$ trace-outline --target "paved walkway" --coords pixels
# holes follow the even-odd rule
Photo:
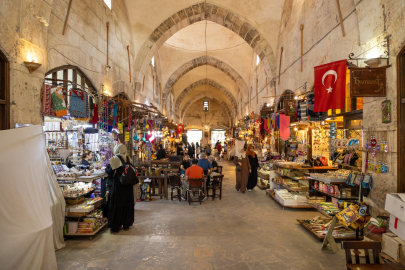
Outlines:
[[[200,205],[196,203],[189,206],[187,202],[169,201],[157,199],[156,201],[137,203],[135,213],[135,223],[129,231],[112,235],[106,228],[91,240],[87,238],[68,238],[66,248],[56,252],[59,269],[112,269],[116,270],[127,269],[254,269],[345,269],[344,253],[340,250],[337,254],[327,254],[320,251],[321,243],[297,224],[296,218],[310,218],[320,215],[313,211],[293,210],[284,210],[263,192],[257,188],[252,192],[240,193],[235,190],[235,170],[233,164],[225,161],[221,163],[225,175],[222,200],[207,201]]]

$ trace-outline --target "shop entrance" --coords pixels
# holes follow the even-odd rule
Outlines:
[[[202,130],[196,129],[191,129],[193,130],[188,130],[187,135],[187,141],[191,144],[192,141],[195,145],[198,141],[199,145],[201,140],[202,140]]]
[[[226,131],[224,130],[212,130],[211,133],[211,142],[214,146],[218,140],[220,143],[224,143],[226,139]]]
[[[398,156],[397,165],[398,170],[397,187],[397,192],[401,193],[405,192],[405,130],[405,47],[403,47],[399,54],[397,58],[397,78],[398,76],[397,109],[398,120],[397,137]]]
[[[9,91],[9,63],[6,58],[4,54],[0,51],[0,130],[10,129],[10,113],[9,102],[10,98]]]

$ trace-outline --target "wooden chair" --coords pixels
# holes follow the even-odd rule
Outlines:
[[[218,170],[217,174],[218,173],[222,175],[222,172],[223,166],[217,166]]]
[[[212,197],[212,201],[213,200],[216,198],[222,199],[222,183],[224,175],[218,175],[216,176],[211,176],[211,185],[209,186],[207,186],[207,197]],[[212,190],[212,195],[209,195],[209,190]],[[219,189],[219,195],[217,192]]]
[[[171,188],[171,200],[173,200],[173,198],[178,198],[181,203],[181,190],[182,192],[181,185],[182,187],[181,179],[180,175],[171,175],[169,176]],[[173,195],[174,191],[175,188],[177,191],[177,195]]]
[[[361,241],[344,241],[342,242],[341,243],[341,248],[345,250],[346,256],[346,263],[349,264],[353,264],[352,261],[352,256],[351,251],[353,248],[355,255],[355,264],[360,264],[360,262],[359,249],[363,249],[365,253],[365,256],[366,264],[371,264],[370,260],[369,251],[370,250],[372,250],[373,262],[375,264],[380,264],[379,253],[381,253],[381,251],[382,247],[381,242]]]
[[[191,205],[191,202],[200,202],[200,206],[201,205],[203,196],[203,189],[205,178],[200,178],[194,179],[190,178],[188,181],[189,186],[187,189],[187,193],[189,205]],[[198,192],[198,200],[192,200],[192,196],[190,196],[196,192]]]

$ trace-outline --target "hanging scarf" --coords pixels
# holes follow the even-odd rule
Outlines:
[[[56,115],[52,102],[51,91],[52,86],[44,83],[43,85],[42,100],[42,104],[41,111],[42,115],[53,117],[57,116]]]
[[[87,119],[89,116],[88,98],[88,94],[86,92],[74,90],[71,90],[70,93],[71,98],[70,96],[69,112],[72,117],[82,119]]]
[[[89,122],[93,124],[97,124],[98,120],[98,105],[94,103],[93,104],[93,112],[92,116],[93,115],[90,121]]]
[[[63,90],[61,86],[57,86],[59,87],[53,87],[51,90],[51,94],[53,107],[57,117],[61,117],[67,114],[66,104],[65,102],[65,98],[63,94]]]
[[[130,131],[131,127],[132,118],[131,107],[129,107],[129,111],[128,126],[128,131]]]
[[[113,122],[112,127],[115,128],[117,123],[117,103],[114,104],[113,115]]]

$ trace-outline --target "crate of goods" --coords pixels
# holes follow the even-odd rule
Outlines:
[[[258,176],[263,179],[265,180],[269,180],[269,174],[267,173],[268,174],[264,173],[260,172],[262,171],[258,171]]]
[[[297,205],[305,205],[309,204],[307,202],[307,200],[305,196],[298,195],[294,195],[293,199],[294,197],[295,201],[296,199]]]
[[[79,197],[81,198],[73,199],[66,199],[66,203],[70,205],[73,205],[81,203],[84,201],[84,197]]]
[[[313,196],[314,197],[308,196],[307,197],[307,201],[309,204],[313,204],[321,202],[326,202],[326,196],[317,197]]]

